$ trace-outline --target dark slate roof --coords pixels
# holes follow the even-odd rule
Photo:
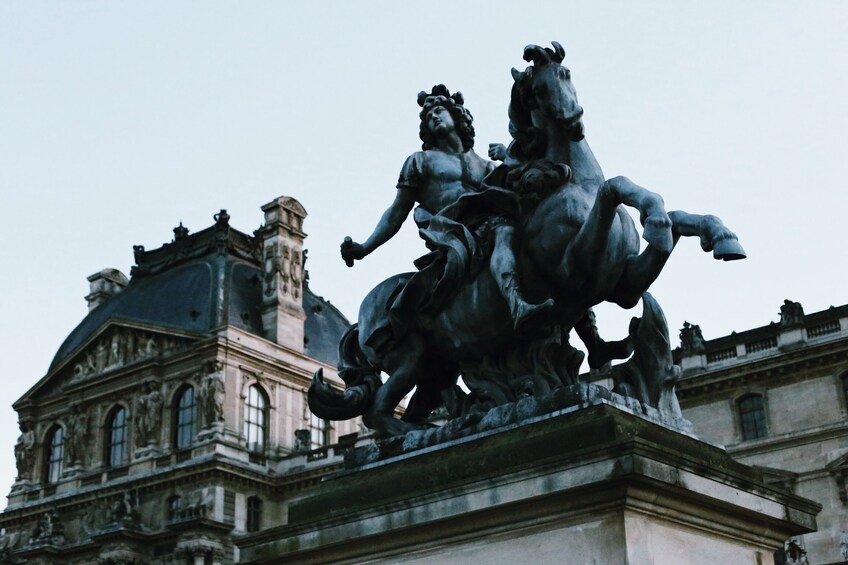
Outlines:
[[[223,220],[216,214],[216,226],[191,235],[181,226],[175,230],[175,240],[156,250],[146,251],[140,246],[135,247],[136,262],[129,285],[121,292],[93,309],[63,342],[51,363],[50,372],[71,356],[105,325],[111,321],[137,322],[175,330],[201,334],[210,332],[226,324],[263,337],[261,311],[263,271],[260,260],[261,245],[256,239],[228,226],[226,213],[222,210]],[[307,317],[305,321],[306,355],[330,364],[336,365],[339,339],[349,325],[348,320],[332,305],[306,288],[303,297],[303,306]]]

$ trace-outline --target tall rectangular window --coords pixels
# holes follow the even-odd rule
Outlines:
[[[112,467],[123,465],[127,460],[127,434],[126,411],[123,407],[118,407],[113,412],[109,420],[107,435],[107,447],[108,465]]]
[[[311,448],[315,449],[327,446],[330,442],[329,426],[327,421],[315,415],[310,412],[310,417],[309,426],[311,437]]]
[[[262,502],[260,498],[254,496],[247,499],[247,513],[246,532],[256,532],[260,530],[261,526]]]
[[[175,443],[177,449],[183,449],[191,447],[197,432],[197,411],[193,387],[186,387],[180,395],[176,409],[176,434]]]
[[[766,437],[767,432],[763,396],[756,394],[752,394],[744,397],[739,400],[738,405],[743,440],[751,440]]]
[[[58,482],[61,478],[63,467],[64,446],[63,437],[63,428],[57,425],[51,433],[48,440],[45,461],[45,478],[48,483],[53,483]]]
[[[262,389],[258,385],[253,385],[249,387],[247,396],[244,407],[244,434],[249,450],[255,452],[259,452],[264,451],[267,433],[268,401],[267,397]]]

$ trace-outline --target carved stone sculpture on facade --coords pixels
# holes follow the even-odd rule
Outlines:
[[[115,328],[101,337],[85,351],[79,355],[78,361],[73,365],[71,382],[75,383],[106,371],[123,367],[129,364],[154,358],[161,353],[169,354],[185,348],[188,344],[184,339],[167,336],[158,336],[154,333],[128,328]]]
[[[310,451],[312,447],[311,444],[312,435],[310,429],[298,429],[294,431],[295,439],[293,450],[296,453],[300,453]]]
[[[15,445],[15,455],[18,477],[18,481],[31,479],[31,474],[33,469],[35,452],[34,453],[35,439],[34,433],[28,423],[22,421],[19,422],[20,434]]]
[[[784,326],[798,326],[803,324],[804,312],[801,304],[787,299],[780,308],[780,323]]]
[[[49,544],[60,545],[65,543],[64,526],[57,511],[53,510],[41,514],[28,542],[30,544]]]
[[[65,431],[66,456],[71,467],[82,465],[86,463],[89,429],[89,416],[82,408],[80,404],[74,404],[71,409],[71,414],[67,417]]]
[[[698,236],[702,249],[725,261],[746,256],[735,235],[714,216],[665,210],[664,199],[624,177],[605,178],[585,139],[582,114],[560,44],[553,43],[553,49],[530,45],[523,56],[531,65],[523,71],[514,70],[509,110],[511,143],[507,151],[494,146],[490,155],[505,160],[498,168],[470,152],[474,132],[462,98],[441,86],[419,96],[424,151],[409,158],[403,168],[395,200],[365,244],[344,241],[341,256],[350,265],[393,236],[417,201],[415,220],[431,252],[417,261],[418,273],[397,275],[378,285],[363,301],[358,321],[341,340],[339,374],[346,386],[344,393],[333,392],[317,372],[309,392],[310,409],[325,419],[345,419],[361,415],[367,425],[388,436],[417,429],[434,409],[444,404],[453,417],[517,400],[528,394],[539,397],[564,387],[577,387],[582,354],[567,343],[574,328],[590,350],[603,344],[591,324],[590,307],[605,301],[628,309],[643,301],[645,323],[634,322],[623,346],[598,357],[597,365],[641,347],[630,366],[635,371],[622,376],[621,389],[647,406],[679,412],[676,402],[666,401],[677,377],[672,365],[667,327],[660,308],[647,293],[681,236]],[[639,233],[625,206],[638,211],[647,247],[640,254]],[[402,421],[393,417],[401,399],[415,389]],[[471,392],[466,396],[455,384],[460,373]],[[379,377],[381,371],[390,375],[384,384]]]
[[[210,361],[206,367],[206,374],[202,379],[200,384],[199,397],[201,408],[206,426],[211,426],[224,420],[225,381],[223,363],[216,361]]]
[[[157,443],[161,422],[161,414],[163,402],[162,396],[155,381],[147,381],[144,385],[143,391],[136,400],[135,407],[135,438],[137,447],[142,448]]]
[[[684,321],[682,329],[680,330],[679,337],[682,350],[687,353],[692,353],[704,351],[705,343],[700,326],[696,324],[691,324],[687,321]]]

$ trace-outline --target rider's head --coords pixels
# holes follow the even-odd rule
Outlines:
[[[436,147],[436,139],[429,122],[430,113],[437,107],[446,108],[453,120],[454,127],[462,143],[464,152],[473,148],[475,132],[472,124],[473,118],[471,114],[464,106],[464,99],[460,91],[452,95],[445,86],[440,84],[433,87],[431,93],[420,92],[418,96],[418,103],[422,108],[419,115],[420,121],[419,135],[422,141],[422,149],[427,150]]]

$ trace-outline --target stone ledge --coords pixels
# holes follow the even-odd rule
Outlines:
[[[437,552],[462,547],[477,554],[484,549],[470,549],[481,539],[520,538],[524,533],[586,528],[588,523],[603,522],[608,536],[621,542],[624,553],[645,554],[647,540],[628,540],[629,530],[674,531],[676,536],[696,540],[703,535],[731,554],[735,547],[748,556],[747,564],[757,551],[766,556],[791,535],[814,530],[818,504],[765,485],[758,470],[734,462],[723,450],[666,429],[607,405],[600,405],[541,421],[386,462],[328,479],[318,493],[291,506],[291,525],[246,537],[239,542],[244,562],[281,563],[353,562],[366,558],[393,561],[410,552]],[[583,551],[612,563],[628,562],[603,552],[599,539],[587,540]]]

